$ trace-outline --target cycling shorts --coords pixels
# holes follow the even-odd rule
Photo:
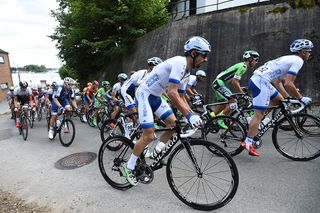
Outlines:
[[[51,106],[51,114],[53,115],[57,115],[59,107],[53,102],[55,101],[52,101]],[[62,107],[66,108],[70,108],[71,107],[69,101],[66,99],[62,101],[59,101]]]
[[[158,117],[164,120],[174,113],[173,112],[172,110],[166,101],[165,101],[159,96],[155,96],[151,94],[150,93],[150,92],[146,90],[141,87],[139,87],[136,92],[136,104],[138,108],[138,113],[139,119],[141,126],[143,129],[154,128],[154,118],[153,113]]]

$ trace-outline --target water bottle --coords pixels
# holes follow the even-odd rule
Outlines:
[[[161,152],[165,147],[166,146],[163,142],[159,142],[156,146],[153,151],[150,155],[151,158],[156,158]]]
[[[58,119],[57,118],[56,125],[58,127],[60,127],[61,123],[62,122]]]

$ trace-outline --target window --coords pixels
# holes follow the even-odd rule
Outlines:
[[[0,64],[4,64],[4,59],[1,55],[0,58]]]

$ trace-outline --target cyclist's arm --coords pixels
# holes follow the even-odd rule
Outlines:
[[[18,103],[18,99],[16,95],[14,97],[14,107],[17,108]]]
[[[59,108],[62,106],[58,100],[59,99],[55,98],[53,100],[54,102],[58,107]]]
[[[72,107],[76,108],[75,109],[79,108],[77,106],[76,100],[74,97],[72,100],[71,98],[71,103]]]
[[[235,78],[233,78],[231,83],[236,92],[244,93],[242,89],[241,90],[240,80],[239,80]]]
[[[285,88],[291,96],[298,98],[296,99],[301,99],[303,97],[298,91],[294,83],[295,79],[296,79],[296,75],[287,74],[285,78],[282,80],[284,80],[284,84],[283,82]]]
[[[186,88],[186,90],[187,94],[191,96],[195,96],[197,93],[194,87],[193,86],[189,86],[189,84]]]
[[[182,99],[181,98],[178,92],[179,84],[169,83],[168,90],[167,89],[167,94],[169,98],[172,102],[177,108],[185,117],[187,116],[190,111],[191,113],[190,107],[188,106],[189,105],[184,103],[186,102]]]
[[[281,80],[282,79],[278,79],[274,81],[272,81],[272,83],[284,98],[288,98],[289,96],[289,95],[285,89]]]
[[[186,106],[187,106],[189,111],[192,111],[192,109],[191,109],[189,104],[188,103],[188,98],[187,100],[188,96],[189,95],[180,93],[179,95],[182,100]]]
[[[32,95],[29,95],[28,97],[29,101],[29,105],[33,108],[34,106],[34,102],[32,98]]]

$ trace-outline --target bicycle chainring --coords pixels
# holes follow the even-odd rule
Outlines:
[[[136,172],[136,177],[138,181],[144,184],[148,184],[152,182],[154,178],[154,175],[153,171],[150,166],[145,163],[141,163],[137,165],[135,170]]]

